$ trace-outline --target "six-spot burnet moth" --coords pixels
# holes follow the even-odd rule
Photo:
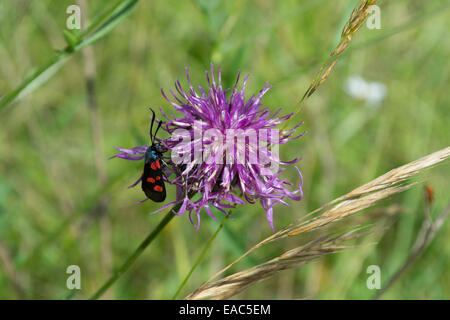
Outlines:
[[[163,122],[159,120],[157,128],[154,134],[152,134],[154,121],[156,117],[154,111],[150,108],[153,115],[150,128],[150,133],[151,145],[147,149],[145,153],[145,158],[144,171],[142,177],[142,189],[148,198],[156,202],[161,202],[165,200],[166,196],[165,184],[164,184],[162,167],[165,163],[162,157],[163,154],[161,144],[155,141],[155,137]]]

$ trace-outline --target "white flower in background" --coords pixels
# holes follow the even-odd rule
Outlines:
[[[379,105],[381,101],[385,98],[387,90],[385,84],[378,82],[368,82],[359,76],[352,76],[347,79],[344,90],[351,96],[357,99],[365,100],[368,106],[375,106]]]

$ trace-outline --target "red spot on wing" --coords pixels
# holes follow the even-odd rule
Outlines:
[[[151,183],[155,183],[155,179],[151,177],[149,177],[148,179],[147,177],[147,182]]]
[[[151,165],[150,164],[152,170],[156,170],[156,167],[155,162],[152,162]]]
[[[161,168],[159,159],[156,160],[156,165],[159,170]]]
[[[162,178],[160,176],[156,176],[156,180],[160,180]]]
[[[163,191],[163,188],[161,186],[157,185],[153,187],[154,191],[161,192]]]

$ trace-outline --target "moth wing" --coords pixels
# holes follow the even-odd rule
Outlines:
[[[161,202],[165,200],[166,196],[165,183],[164,185],[163,174],[161,168],[156,167],[156,161],[151,161],[150,163],[145,165],[142,180],[142,189],[148,198],[156,202]]]

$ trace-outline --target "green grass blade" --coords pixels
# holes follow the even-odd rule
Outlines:
[[[74,53],[91,44],[103,37],[113,30],[121,21],[130,14],[137,4],[138,0],[120,0],[109,10],[96,19],[85,32],[82,33],[76,43],[74,37],[68,35],[66,31],[64,35],[69,44],[63,51],[59,51],[49,62],[41,67],[14,90],[5,96],[0,101],[0,110],[9,105],[19,97],[23,97],[42,85],[54,75],[59,69]],[[96,30],[91,36],[84,40],[82,38],[91,33]]]

